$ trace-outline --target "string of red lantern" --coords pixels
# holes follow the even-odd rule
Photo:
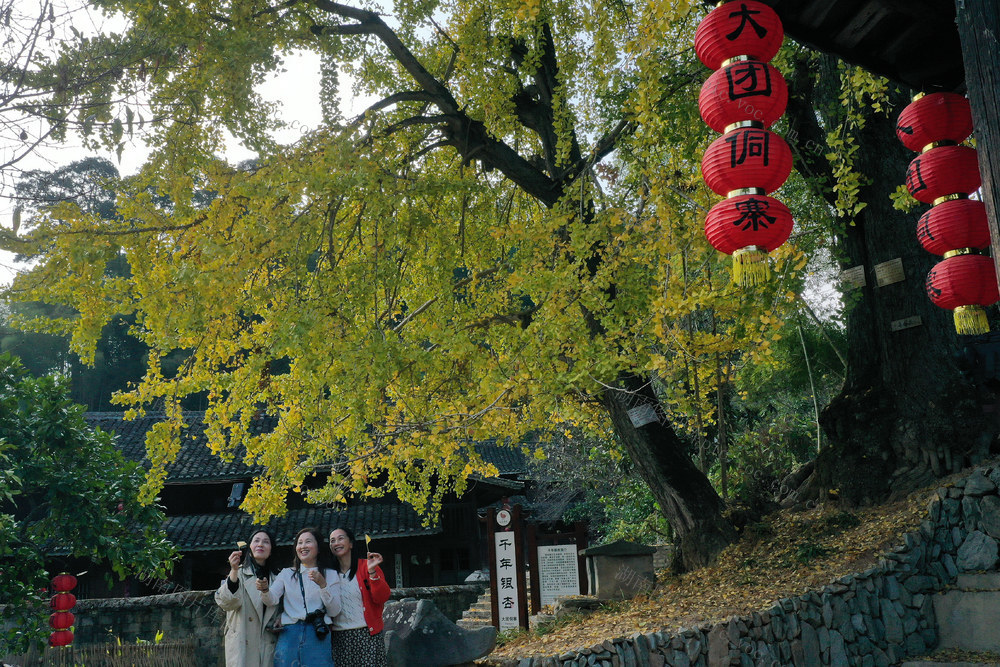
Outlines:
[[[926,283],[927,296],[938,306],[953,311],[956,331],[961,334],[978,334],[990,331],[984,308],[999,301],[995,266],[991,259],[979,254],[991,244],[984,203],[967,198],[981,185],[976,149],[958,145],[969,137],[973,129],[970,104],[965,97],[952,93],[934,93],[918,96],[900,113],[896,129],[897,136],[905,146],[920,153],[908,166],[905,183],[910,194],[919,201],[933,205],[917,222],[917,238],[927,251],[945,257],[928,272]]]
[[[781,186],[791,173],[792,153],[783,138],[767,129],[783,114],[787,105],[788,88],[780,72],[768,62],[778,51],[783,40],[783,29],[780,19],[771,7],[755,0],[741,0],[718,5],[699,25],[695,37],[695,51],[702,63],[715,71],[704,83],[699,96],[699,111],[704,121],[714,130],[724,134],[709,146],[702,160],[702,175],[709,188],[726,198],[710,209],[705,221],[706,237],[714,248],[734,257],[733,281],[745,286],[756,284],[769,278],[767,254],[785,242],[791,233],[793,216],[781,202],[766,195]]]
[[[54,576],[50,585],[55,592],[50,601],[50,607],[55,611],[50,616],[49,622],[54,631],[50,635],[49,646],[58,647],[70,645],[74,639],[74,635],[71,629],[75,623],[75,615],[68,611],[76,605],[76,596],[70,592],[78,584],[75,576],[65,573]]]

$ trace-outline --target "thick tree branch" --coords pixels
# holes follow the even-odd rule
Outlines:
[[[449,120],[441,129],[446,138],[467,161],[474,157],[488,170],[497,169],[522,189],[549,207],[554,206],[563,193],[562,184],[538,169],[508,146],[492,137],[482,122],[471,119],[463,110],[448,88],[425,68],[394,32],[376,13],[325,0],[312,0],[313,6],[357,23],[345,25],[317,27],[314,31],[320,34],[332,32],[339,34],[369,34],[378,38],[394,57]]]

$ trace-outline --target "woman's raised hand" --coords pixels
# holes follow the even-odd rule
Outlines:
[[[314,570],[310,570],[308,573],[309,578],[321,588],[321,589],[326,588],[327,584],[326,578],[322,573],[319,568]]]
[[[241,551],[237,550],[232,552],[228,557],[228,561],[230,565],[230,579],[235,582],[238,581],[238,573],[240,565],[241,555]]]
[[[368,554],[367,567],[370,575],[374,575],[376,567],[378,567],[383,561],[382,555],[376,552],[371,552]]]

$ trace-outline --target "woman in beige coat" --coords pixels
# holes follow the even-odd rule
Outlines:
[[[276,636],[264,628],[276,611],[276,607],[264,607],[260,595],[260,587],[265,587],[273,580],[278,568],[272,564],[271,557],[274,541],[270,531],[257,527],[251,532],[249,544],[244,555],[244,550],[235,551],[229,555],[230,573],[222,582],[215,594],[215,601],[226,612],[225,635],[226,663],[228,667],[268,667],[272,666]]]

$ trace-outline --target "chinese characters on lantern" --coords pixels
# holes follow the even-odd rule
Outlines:
[[[733,280],[746,287],[766,280],[769,274],[767,255],[786,241],[792,230],[792,217],[786,206],[766,195],[780,187],[789,176],[792,163],[791,152],[785,140],[767,129],[784,113],[788,95],[787,86],[780,72],[768,62],[779,50],[783,37],[783,29],[777,14],[766,4],[750,0],[745,2],[729,2],[716,7],[699,25],[695,38],[695,50],[702,63],[715,71],[703,85],[699,98],[699,110],[704,121],[722,136],[710,145],[702,160],[702,175],[710,189],[727,198],[710,209],[705,221],[706,237],[717,250],[732,255],[734,260]]]
[[[925,285],[928,297],[938,306],[953,311],[956,332],[967,335],[987,333],[989,329],[985,308],[999,300],[995,266],[991,258],[979,254],[991,244],[984,203],[968,199],[981,185],[976,149],[959,145],[969,137],[973,128],[969,100],[955,93],[934,93],[929,95],[919,95],[901,112],[896,129],[897,136],[906,147],[921,153],[908,166],[905,179],[906,188],[914,198],[932,206],[917,222],[917,238],[927,251],[945,257],[928,272]]]

